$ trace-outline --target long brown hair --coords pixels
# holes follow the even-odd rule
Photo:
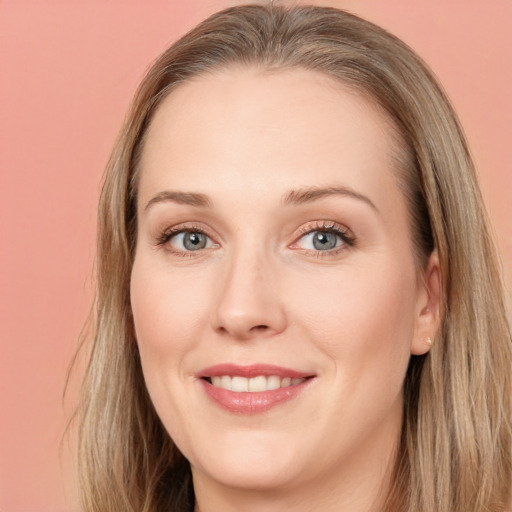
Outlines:
[[[234,7],[215,14],[175,43],[156,61],[141,84],[107,167],[100,203],[97,263],[97,289],[89,361],[82,389],[79,410],[79,459],[83,504],[86,512],[192,510],[193,496],[189,466],[163,428],[146,391],[133,330],[129,286],[135,247],[138,161],[147,128],[158,105],[178,85],[198,75],[236,64],[270,69],[301,68],[324,73],[372,99],[385,111],[400,135],[403,161],[396,173],[408,203],[419,266],[435,248],[439,255],[444,303],[442,326],[428,356],[412,357],[404,386],[404,424],[386,511],[429,512],[504,512],[511,499],[511,395],[512,345],[499,266],[488,227],[471,157],[461,128],[447,98],[426,65],[405,44],[381,28],[341,10],[306,6],[286,7],[271,5]]]

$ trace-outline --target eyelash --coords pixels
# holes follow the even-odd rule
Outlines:
[[[313,255],[318,258],[324,258],[333,257],[346,250],[356,245],[356,238],[348,228],[333,221],[315,221],[312,226],[311,223],[301,227],[295,241],[292,245],[296,244],[305,236],[315,232],[330,233],[336,235],[341,239],[342,243],[340,246],[332,249],[323,251],[317,250],[305,250],[309,255]]]
[[[156,243],[157,247],[164,247],[173,237],[182,233],[197,233],[202,234],[210,238],[206,231],[199,226],[189,225],[186,226],[180,225],[167,229],[160,234],[157,239]],[[196,251],[182,251],[173,249],[169,243],[167,250],[174,255],[181,257],[193,257],[198,255],[193,253]]]
[[[315,221],[313,225],[311,223],[301,227],[292,245],[296,244],[306,235],[316,232],[332,233],[341,239],[342,243],[339,247],[323,251],[307,249],[302,250],[310,255],[312,254],[318,258],[335,256],[341,252],[356,245],[356,238],[349,229],[333,221]],[[202,234],[210,238],[207,232],[199,226],[191,225],[178,225],[163,231],[158,237],[156,243],[157,247],[164,247],[173,237],[182,233],[197,233]],[[195,252],[200,252],[201,250],[196,251],[176,250],[168,246],[167,249],[171,253],[180,257],[190,257],[199,256]]]

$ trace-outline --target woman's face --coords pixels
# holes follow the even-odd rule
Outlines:
[[[170,94],[160,106],[149,129],[142,156],[138,203],[138,239],[131,281],[131,297],[136,334],[146,383],[156,410],[173,440],[191,463],[196,485],[208,481],[225,486],[249,489],[305,487],[320,482],[350,482],[360,474],[383,473],[400,434],[403,382],[411,353],[420,354],[428,351],[427,336],[434,336],[434,298],[428,288],[438,269],[433,256],[427,268],[426,282],[420,278],[414,258],[406,204],[396,180],[396,140],[384,115],[370,102],[320,74],[301,70],[272,72],[255,69],[232,69],[190,81]]]

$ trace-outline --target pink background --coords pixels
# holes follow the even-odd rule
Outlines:
[[[130,99],[148,64],[172,41],[212,11],[238,3],[219,0],[0,0],[0,479],[0,511],[5,512],[68,512],[77,510],[70,441],[59,444],[74,401],[77,377],[73,379],[67,400],[61,402],[65,375],[91,300],[91,269],[94,256],[95,210],[101,173]],[[399,35],[422,55],[440,77],[463,121],[480,171],[482,186],[503,258],[510,290],[512,271],[512,0],[377,0],[353,1],[335,0],[330,3],[364,16]]]

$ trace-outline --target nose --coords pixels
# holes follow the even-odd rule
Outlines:
[[[238,340],[248,340],[258,337],[269,337],[283,331],[286,327],[286,320],[285,307],[279,285],[278,270],[273,267],[264,254],[258,255],[240,255],[227,262],[224,274],[219,280],[219,294],[214,308],[213,321],[213,329],[220,334]]]

